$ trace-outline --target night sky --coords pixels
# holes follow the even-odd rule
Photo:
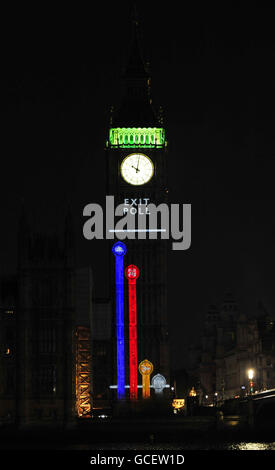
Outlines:
[[[187,252],[171,251],[169,261],[169,314],[173,359],[177,366],[184,365],[187,346],[196,340],[202,327],[202,318],[210,304],[220,302],[227,291],[233,292],[245,314],[255,314],[260,299],[273,317],[275,304],[274,169],[274,126],[275,122],[274,77],[275,44],[274,29],[274,9],[254,8],[200,9],[198,4],[192,9],[176,9],[176,3],[138,2],[138,8],[144,56],[151,64],[153,103],[163,105],[169,146],[169,184],[171,203],[192,203],[192,246]],[[62,229],[68,205],[72,208],[77,245],[79,266],[92,265],[97,298],[109,295],[104,281],[106,257],[103,249],[99,257],[100,241],[87,241],[82,237],[83,207],[90,202],[102,203],[105,196],[105,162],[104,149],[110,106],[119,102],[121,73],[127,59],[129,41],[131,36],[131,2],[115,2],[110,7],[106,5],[62,11],[50,10],[10,11],[2,15],[1,40],[1,229],[0,275],[4,276],[16,271],[17,232],[20,207],[24,204],[34,230],[51,231]]]

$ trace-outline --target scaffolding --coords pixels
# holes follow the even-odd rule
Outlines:
[[[91,417],[92,404],[91,393],[91,341],[90,332],[89,328],[81,326],[76,327],[76,408],[77,416],[81,418]]]

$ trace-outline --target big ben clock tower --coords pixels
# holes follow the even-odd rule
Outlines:
[[[152,203],[156,205],[167,202],[167,177],[166,168],[168,155],[162,116],[160,112],[156,113],[153,107],[150,92],[151,79],[143,60],[140,46],[137,21],[134,21],[134,32],[127,66],[123,78],[123,95],[120,107],[112,110],[106,146],[107,172],[107,195],[114,196],[115,207],[121,204],[128,204],[129,208],[138,209],[139,204],[148,204]],[[138,363],[145,359],[149,360],[153,364],[154,372],[164,375],[169,384],[169,372],[168,318],[167,303],[167,248],[168,240],[161,239],[157,235],[155,239],[148,238],[150,233],[136,234],[123,240],[127,248],[127,252],[124,258],[125,267],[132,263],[138,267],[140,274],[137,283],[137,357]],[[127,373],[129,369],[128,326],[128,305],[126,296],[125,301],[125,358],[126,384],[130,382]],[[115,304],[114,285],[114,257],[111,257],[111,290]],[[115,356],[115,326],[114,328],[114,358]],[[115,305],[114,306],[114,327],[115,325]],[[116,235],[112,243],[117,241]],[[116,375],[114,370],[114,381]],[[141,375],[139,379],[141,384]]]

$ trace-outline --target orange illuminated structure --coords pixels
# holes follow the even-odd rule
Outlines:
[[[76,411],[78,417],[90,417],[91,415],[91,354],[90,331],[88,327],[79,326],[76,330]]]
[[[141,373],[142,377],[142,395],[144,399],[149,398],[150,396],[150,375],[152,374],[153,370],[153,365],[149,360],[145,359],[139,365],[139,372]]]
[[[191,397],[195,397],[197,394],[194,388],[193,386],[189,393],[190,398]]]
[[[185,399],[174,399],[172,403],[173,408],[176,409],[180,409],[184,408],[185,404]]]

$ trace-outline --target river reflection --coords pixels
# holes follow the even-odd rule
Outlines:
[[[246,451],[251,450],[261,451],[259,450],[268,451],[275,450],[275,442],[217,442],[197,441],[192,443],[182,443],[176,444],[166,443],[153,444],[117,443],[102,445],[77,445],[70,448],[77,450],[95,450],[99,451],[104,450],[138,450],[136,451],[144,450],[153,451],[168,450],[231,450],[235,451],[242,450]]]
[[[256,442],[242,442],[238,444],[233,444],[231,448],[233,450],[246,450],[244,451],[251,450],[258,450],[256,451],[265,450],[275,450],[275,442],[268,443]]]

